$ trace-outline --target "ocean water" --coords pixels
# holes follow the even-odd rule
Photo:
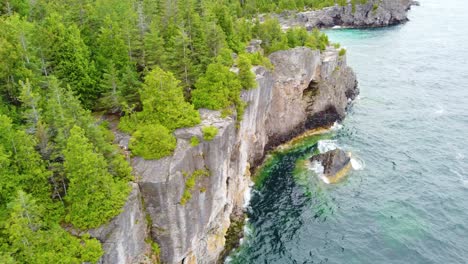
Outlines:
[[[396,27],[368,30],[327,30],[331,40],[340,43],[347,48],[348,63],[357,73],[361,93],[340,129],[326,135],[307,140],[289,151],[276,154],[266,165],[262,173],[268,174],[265,181],[254,190],[248,210],[249,220],[242,246],[228,258],[229,263],[342,263],[377,264],[381,263],[404,264],[435,263],[439,264],[468,263],[468,2],[459,0],[423,0],[420,7],[414,7],[410,14],[411,22]],[[306,160],[315,152],[336,146],[353,153],[355,168],[345,180],[335,185],[326,185],[316,174]]]

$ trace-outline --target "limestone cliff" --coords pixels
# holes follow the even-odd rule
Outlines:
[[[222,118],[219,112],[205,110],[201,110],[202,124],[196,127],[180,129],[175,132],[177,139],[177,147],[173,156],[153,161],[134,158],[132,164],[139,178],[138,183],[148,213],[152,220],[151,236],[161,246],[161,258],[164,263],[215,263],[224,246],[226,232],[230,224],[231,215],[241,211],[245,201],[244,195],[249,189],[250,178],[249,171],[251,164],[257,164],[263,157],[267,148],[278,144],[307,129],[324,124],[329,124],[343,117],[350,99],[357,93],[355,75],[347,65],[344,56],[339,56],[337,50],[331,48],[321,53],[307,48],[298,48],[287,51],[280,51],[269,56],[275,67],[272,71],[256,66],[258,88],[242,92],[242,98],[248,105],[241,121],[237,127],[235,117]],[[197,170],[209,170],[210,176],[197,177],[195,187],[190,189],[191,198],[184,204],[181,199],[186,188],[186,180]],[[220,131],[212,141],[204,141],[201,128],[208,125],[216,126]],[[198,146],[192,146],[189,141],[195,136],[202,140]],[[126,243],[136,243],[129,239]]]
[[[319,10],[300,12],[296,14],[285,14],[278,16],[283,27],[287,28],[293,26],[304,26],[309,29],[338,26],[358,28],[367,27],[381,27],[403,23],[408,21],[407,12],[413,4],[417,6],[418,2],[410,0],[367,0],[366,4],[357,4],[353,6],[349,0],[349,4],[342,6],[337,5]]]

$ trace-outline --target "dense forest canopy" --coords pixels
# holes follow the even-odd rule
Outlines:
[[[74,236],[68,231],[95,228],[108,221],[119,213],[130,190],[128,183],[132,178],[131,169],[120,148],[112,144],[113,136],[109,129],[109,124],[96,116],[108,114],[123,116],[118,128],[134,136],[130,146],[135,154],[150,159],[156,159],[171,154],[177,143],[172,133],[175,129],[198,124],[201,119],[196,109],[205,108],[242,113],[244,105],[239,96],[242,89],[255,88],[256,83],[251,69],[252,65],[271,66],[265,56],[272,52],[297,46],[304,46],[324,50],[329,43],[326,36],[316,31],[309,35],[304,29],[293,28],[284,33],[277,20],[267,19],[262,23],[255,19],[255,14],[290,9],[320,8],[336,3],[328,0],[216,0],[11,0],[5,0],[0,3],[0,256],[2,263],[69,263],[96,262],[103,253],[98,241],[87,236]],[[265,54],[246,54],[244,49],[251,39],[261,39]],[[229,70],[234,64],[239,68],[238,75]]]

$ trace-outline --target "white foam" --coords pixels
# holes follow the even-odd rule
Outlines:
[[[356,158],[351,158],[351,162],[350,160],[353,169],[356,170],[363,170],[365,167],[365,163],[362,159]]]
[[[466,157],[461,153],[457,153],[456,155],[456,159],[458,160],[462,160]]]
[[[438,105],[437,108],[434,113],[437,115],[443,115],[445,113],[445,109],[442,107],[444,106]]]
[[[244,195],[244,199],[243,208],[247,208],[250,204],[250,202],[252,194],[252,190],[253,182],[250,182],[249,185],[249,187],[245,190]]]
[[[334,150],[338,148],[336,140],[319,140],[318,143],[318,149],[320,153],[324,153],[329,151]]]
[[[322,164],[320,162],[316,161],[312,161],[309,166],[309,170],[310,170],[314,172],[319,175],[324,173],[324,168]]]
[[[309,168],[311,171],[315,172],[324,183],[329,184],[330,184],[330,182],[328,178],[324,176],[324,169],[323,165],[319,162],[318,161],[314,161],[310,163]]]
[[[343,125],[339,124],[341,123],[335,122],[331,128],[332,131],[337,131],[341,129],[342,129]]]
[[[468,178],[465,178],[467,177],[462,174],[464,174],[464,170],[463,173],[461,173],[453,169],[450,169],[450,171],[454,173],[458,176],[460,181],[464,187],[468,187]]]

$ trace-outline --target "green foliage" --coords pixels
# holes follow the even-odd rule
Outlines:
[[[263,55],[259,52],[255,52],[257,53],[251,53],[247,54],[249,57],[252,65],[264,66],[265,67],[268,69],[273,70],[274,67],[269,58]]]
[[[378,3],[374,3],[373,5],[373,9],[372,9],[374,13],[376,12],[379,6]]]
[[[131,138],[129,147],[135,155],[140,156],[148,160],[154,159],[158,159],[172,154],[176,146],[176,140],[170,131],[165,127],[156,123],[151,125],[140,125],[134,133],[132,138]]]
[[[253,38],[261,39],[265,54],[297,46],[304,46],[324,50],[329,40],[317,31],[308,36],[298,29],[283,32],[277,20],[269,18],[264,23],[251,19],[260,12],[280,12],[286,9],[319,8],[345,2],[332,0],[281,0],[209,1],[205,0],[155,1],[84,0],[78,2],[58,0],[44,1],[8,0],[0,3],[0,179],[0,263],[71,263],[96,262],[103,252],[98,241],[87,236],[75,237],[63,229],[59,224],[70,224],[83,229],[98,226],[118,214],[129,190],[126,183],[132,179],[131,168],[121,150],[112,143],[113,137],[106,124],[95,119],[88,109],[124,116],[118,127],[134,136],[130,144],[134,154],[149,158],[160,158],[173,152],[176,142],[172,133],[175,129],[200,124],[200,117],[196,108],[223,110],[223,116],[231,115],[234,108],[237,112],[237,125],[241,121],[246,104],[240,99],[241,88],[255,88],[255,77],[250,70],[251,65],[262,65],[271,69],[271,63],[263,53],[243,54],[246,44]],[[188,179],[181,203],[188,201],[200,175],[196,170]],[[239,76],[229,70],[235,63],[233,53],[241,54],[238,58]],[[352,0],[353,6],[366,0]],[[32,221],[25,221],[24,214],[30,215]],[[207,138],[217,135],[212,130]],[[191,140],[193,146],[201,139]]]
[[[180,202],[181,205],[185,205],[191,198],[192,197],[192,193],[191,193],[194,188],[196,184],[198,179],[202,177],[208,177],[210,176],[210,172],[209,170],[205,168],[206,169],[198,169],[193,172],[190,176],[185,173],[183,173],[186,181],[185,182],[185,188],[182,196]],[[204,189],[206,192],[206,188],[201,188]]]
[[[91,239],[86,235],[80,238],[73,236],[64,230],[57,224],[48,225],[44,220],[43,216],[45,212],[44,207],[40,204],[30,195],[22,191],[18,191],[15,199],[8,204],[8,218],[5,223],[9,247],[6,250],[5,254],[11,254],[10,263],[76,263],[87,262],[96,263],[103,253],[100,243],[95,239]]]
[[[195,136],[194,135],[191,139],[190,145],[193,147],[195,147],[199,145],[200,141],[198,137]]]
[[[255,88],[257,87],[256,78],[255,74],[251,71],[252,65],[249,56],[245,54],[241,54],[238,58],[238,64],[239,72],[238,76],[243,89],[248,89]]]
[[[206,126],[202,128],[203,136],[204,140],[209,141],[210,141],[215,138],[215,137],[218,133],[218,128],[217,128],[214,126]]]
[[[64,169],[69,181],[69,185],[65,199],[67,207],[66,221],[79,228],[89,228],[96,227],[106,222],[119,213],[129,192],[129,186],[123,181],[116,181],[112,179],[112,175],[108,171],[108,165],[104,157],[100,154],[95,152],[95,148],[85,136],[85,131],[77,126],[75,126],[71,129],[70,134],[64,154]]]
[[[235,73],[231,72],[229,68],[217,63],[209,65],[205,74],[199,78],[195,85],[196,89],[192,93],[192,101],[196,108],[206,108],[214,110],[220,110],[228,107],[233,104],[238,100],[242,86]]]
[[[195,125],[200,122],[200,117],[198,113],[191,104],[185,102],[182,89],[179,82],[172,73],[164,71],[157,67],[146,76],[144,84],[140,93],[143,108],[142,112],[132,114],[122,119],[120,126],[122,130],[129,132],[135,131],[138,126],[142,124],[160,124],[171,130],[183,127],[187,127]]]
[[[319,31],[318,29],[314,29],[312,32],[308,32],[304,27],[295,27],[288,29],[284,34],[277,19],[267,18],[262,24],[258,23],[255,26],[253,30],[255,37],[262,40],[262,46],[267,54],[280,50],[284,50],[300,46],[305,46],[312,49],[323,50],[330,44],[327,36]]]
[[[346,49],[343,48],[339,50],[339,56],[343,56],[346,55]]]

